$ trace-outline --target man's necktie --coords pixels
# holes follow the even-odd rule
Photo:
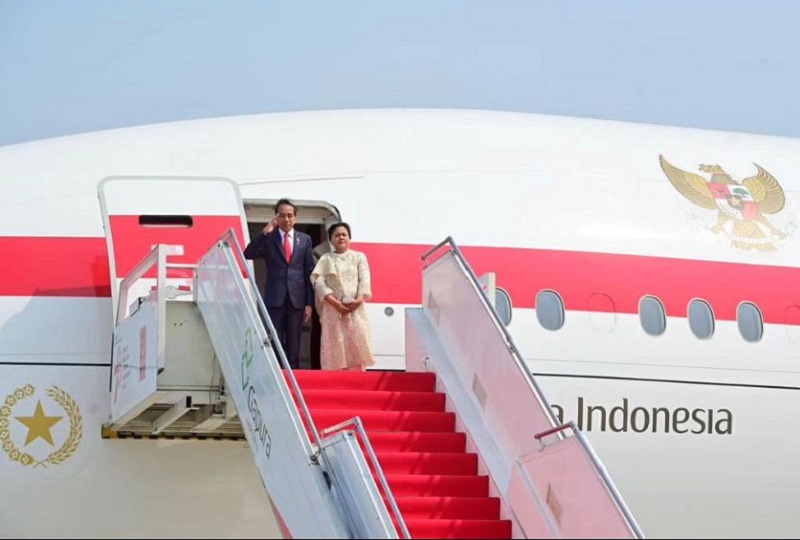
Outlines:
[[[284,249],[285,255],[287,262],[291,260],[292,250],[291,240],[290,236],[287,232],[284,236]]]

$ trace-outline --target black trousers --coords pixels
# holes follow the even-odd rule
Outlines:
[[[310,338],[311,342],[310,346],[311,350],[310,366],[312,370],[317,370],[321,369],[321,360],[320,356],[321,352],[321,322],[316,310],[315,308],[312,315],[311,337]]]
[[[304,308],[297,309],[288,302],[282,306],[274,307],[268,307],[267,310],[278,335],[281,345],[293,370],[299,368],[299,362],[301,339],[304,315]]]

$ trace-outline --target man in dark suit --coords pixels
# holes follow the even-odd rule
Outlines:
[[[289,199],[280,199],[275,207],[276,215],[254,239],[249,243],[244,252],[246,259],[264,258],[267,273],[264,297],[266,307],[291,366],[295,369],[299,367],[300,344],[303,324],[311,319],[314,294],[310,279],[314,265],[312,252],[313,248],[311,239],[307,234],[294,230],[297,214],[296,206]]]

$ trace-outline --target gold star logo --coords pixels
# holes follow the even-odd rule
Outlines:
[[[62,445],[44,457],[32,455],[17,447],[11,435],[13,419],[28,428],[28,432],[24,447],[41,438],[54,447],[51,429],[65,417],[61,416],[46,416],[42,403],[38,400],[33,416],[12,417],[15,407],[21,402],[26,401],[36,395],[36,389],[31,383],[17,388],[0,403],[0,453],[5,453],[11,461],[19,464],[24,467],[45,468],[49,465],[59,465],[71,458],[78,450],[83,434],[83,422],[78,403],[64,390],[56,386],[49,387],[46,392],[47,396],[62,408],[69,422],[69,431]]]
[[[64,417],[60,416],[55,416],[49,417],[45,415],[41,401],[39,399],[33,416],[25,417],[15,417],[16,420],[25,425],[28,429],[28,433],[24,445],[27,446],[38,438],[42,438],[52,446],[54,445],[50,429]]]

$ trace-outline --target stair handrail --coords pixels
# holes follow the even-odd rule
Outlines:
[[[316,451],[310,458],[315,462],[321,455],[325,456],[321,451],[321,441],[320,436],[311,416],[310,411],[300,389],[290,364],[280,343],[277,332],[270,318],[262,297],[257,286],[253,272],[251,272],[246,258],[233,228],[231,228],[217,241],[234,248],[234,252],[239,262],[246,270],[246,274],[258,307],[267,325],[268,334],[273,344],[273,349],[277,354],[278,359],[288,376],[303,415],[308,423],[309,430],[313,437],[313,441],[316,446]]]
[[[612,494],[618,506],[625,516],[628,524],[630,526],[637,538],[645,538],[643,531],[639,528],[638,523],[633,517],[611,479],[609,474],[583,433],[581,432],[573,421],[569,421],[563,424],[533,435],[534,437],[544,448],[546,446],[543,440],[544,438],[557,432],[561,432],[565,430],[570,430],[577,439],[584,450],[589,456],[596,470],[603,480],[605,486]]]
[[[146,255],[142,257],[130,271],[116,286],[117,305],[113,323],[115,333],[123,321],[131,316],[128,299],[131,288],[155,266],[156,272],[155,280],[156,304],[156,347],[157,355],[156,362],[159,367],[164,367],[166,360],[166,309],[167,291],[172,287],[167,285],[168,270],[179,269],[187,269],[191,271],[192,275],[196,275],[197,265],[193,264],[168,262],[169,253],[167,244],[159,243],[154,246]],[[112,365],[114,361],[114,353],[112,349]]]
[[[216,243],[233,248],[233,253],[238,262],[245,271],[257,306],[261,313],[266,324],[267,335],[272,343],[272,348],[284,370],[288,373],[291,385],[294,390],[301,414],[307,422],[308,429],[312,435],[315,448],[312,448],[312,453],[308,456],[312,463],[321,463],[324,471],[329,475],[329,481],[338,486],[336,475],[326,453],[323,450],[319,433],[312,418],[308,407],[284,351],[263,300],[260,294],[253,274],[239,242],[234,229],[230,228]],[[343,509],[348,515],[349,521],[353,521],[352,515],[346,505]]]
[[[288,376],[303,415],[308,423],[308,427],[312,434],[316,450],[310,457],[312,461],[322,460],[325,469],[330,475],[333,482],[338,483],[332,466],[323,448],[320,435],[314,423],[309,409],[298,383],[277,336],[277,331],[272,323],[254,277],[234,229],[230,228],[217,242],[228,246],[232,246],[239,262],[246,271],[247,278],[257,305],[268,327],[268,333],[273,343],[273,349],[278,352],[277,356]],[[394,502],[393,510],[397,513],[398,521],[406,538],[411,538],[397,506],[392,497],[390,503]],[[374,465],[379,476],[385,483],[385,476],[379,462],[375,458]],[[361,433],[366,445],[371,449],[371,444],[365,430],[361,427]],[[383,487],[388,490],[388,483]],[[387,491],[387,495],[391,495],[391,491]],[[345,512],[349,512],[346,507]]]
[[[188,263],[170,263],[167,258],[170,254],[165,243],[157,244],[143,257],[138,261],[134,267],[117,285],[118,297],[118,302],[114,324],[116,328],[126,318],[130,316],[128,302],[128,296],[131,288],[138,280],[143,278],[152,267],[156,266],[156,283],[155,288],[159,297],[163,296],[163,292],[171,288],[165,284],[168,277],[167,271],[177,269],[189,270],[193,280],[196,275],[197,265]]]
[[[362,422],[360,418],[357,416],[322,430],[321,435],[326,438],[346,429],[351,426],[355,426],[356,431],[363,441],[371,462],[372,462],[390,505],[392,511],[397,519],[400,528],[404,538],[412,539],[404,519],[400,511],[395,498],[390,488],[387,480],[378,460]]]
[[[526,367],[523,358],[512,337],[503,323],[493,304],[489,299],[479,280],[467,262],[458,246],[452,237],[448,236],[447,238],[423,254],[421,259],[427,268],[440,257],[431,260],[432,255],[436,254],[443,247],[449,245],[448,251],[453,253],[461,269],[466,275],[474,289],[478,292],[485,309],[489,314],[494,325],[503,336],[509,351],[516,362],[517,367],[523,374],[531,391],[543,409],[551,427],[559,426],[551,407],[540,388]],[[562,432],[557,432],[558,438],[563,438]]]
[[[503,323],[493,304],[489,299],[478,278],[466,260],[454,239],[450,235],[442,241],[424,253],[422,259],[425,269],[441,257],[431,258],[435,254],[440,252],[443,247],[448,246],[447,252],[452,253],[460,268],[478,294],[494,325],[503,336],[507,347],[517,366],[527,381],[527,385],[542,408],[552,428],[535,435],[536,439],[540,441],[544,436],[553,435],[562,440],[566,437],[563,433],[566,428],[571,428],[586,452],[595,469],[601,477],[604,485],[611,495],[619,510],[625,518],[627,524],[638,539],[645,537],[639,526],[598,457],[586,440],[584,436],[572,422],[565,425],[559,425],[550,405],[533,376],[526,366],[522,355],[516,345],[510,333]]]

